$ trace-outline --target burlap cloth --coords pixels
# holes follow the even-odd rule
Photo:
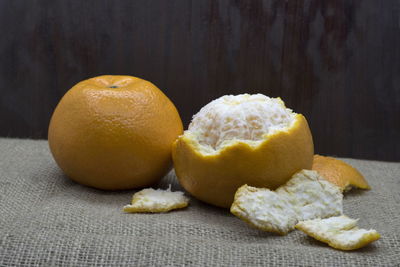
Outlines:
[[[344,205],[345,213],[355,218],[360,218],[360,226],[377,229],[382,235],[381,239],[365,248],[351,252],[338,251],[308,237],[300,231],[294,231],[283,237],[259,231],[251,228],[226,210],[213,207],[192,199],[188,208],[164,214],[124,214],[121,209],[129,202],[134,191],[114,192],[105,192],[78,185],[65,177],[55,163],[49,151],[46,141],[39,141],[8,139],[0,139],[0,266],[14,265],[19,266],[29,265],[52,266],[57,265],[80,266],[99,266],[118,265],[141,266],[191,265],[196,266],[248,266],[267,265],[292,266],[400,266],[400,163],[390,163],[349,159],[344,160],[359,169],[366,177],[373,189],[369,191],[353,190],[345,196]],[[158,186],[165,188],[171,182],[173,190],[181,189],[172,171]]]

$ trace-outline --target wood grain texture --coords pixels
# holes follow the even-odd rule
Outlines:
[[[150,80],[166,93],[176,105],[186,126],[194,113],[211,100],[224,94],[259,93],[282,98],[290,108],[306,116],[312,130],[317,153],[358,158],[400,161],[400,23],[400,0],[333,0],[215,1],[211,0],[195,1],[150,1],[61,0],[45,1],[0,0],[0,24],[2,36],[0,40],[0,136],[46,138],[49,119],[56,104],[68,89],[81,80],[102,74],[127,74]]]

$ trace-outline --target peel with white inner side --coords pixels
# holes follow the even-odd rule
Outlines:
[[[317,218],[325,218],[342,214],[343,210],[342,202],[343,196],[339,188],[322,178],[317,172],[309,170],[302,170],[294,175],[286,184],[278,188],[275,192],[265,188],[257,188],[246,185],[239,188],[235,195],[234,201],[231,207],[231,212],[251,225],[261,230],[285,234],[294,229],[295,224],[299,221]]]
[[[185,133],[191,135],[198,141],[200,150],[205,154],[212,154],[224,147],[229,146],[239,141],[256,146],[270,134],[279,130],[283,130],[288,127],[294,122],[296,113],[285,107],[284,102],[279,98],[273,98],[260,94],[249,95],[248,94],[234,95],[226,95],[212,101],[201,109],[198,113],[194,115],[188,129]]]
[[[151,188],[141,190],[133,195],[131,204],[124,206],[123,211],[131,213],[144,212],[150,212],[154,213],[161,212],[167,212],[171,210],[176,209],[183,208],[187,206],[189,202],[189,198],[185,197],[183,192],[178,191],[174,192],[171,191],[170,187],[166,190],[159,189],[155,190]]]
[[[379,239],[380,235],[377,231],[372,229],[368,230],[364,229],[358,229],[357,224],[358,219],[352,219],[346,216],[338,216],[325,219],[317,219],[302,221],[298,223],[295,227],[310,236],[318,240],[326,243],[331,247],[342,250],[354,250],[365,246]]]

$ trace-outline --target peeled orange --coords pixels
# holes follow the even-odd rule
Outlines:
[[[275,189],[289,180],[293,174],[302,169],[311,169],[313,158],[313,142],[309,127],[304,116],[295,113],[286,107],[280,98],[270,98],[261,94],[252,95],[244,94],[235,96],[229,95],[221,97],[204,106],[194,117],[188,129],[173,144],[173,159],[176,174],[182,186],[195,197],[205,202],[218,206],[227,208],[231,207],[236,189],[245,184],[256,187],[264,187]]]
[[[168,97],[153,84],[140,78],[128,76],[99,76],[79,83],[70,89],[63,97],[57,106],[51,118],[48,134],[49,145],[56,162],[69,178],[75,181],[85,185],[101,189],[113,190],[143,187],[153,184],[169,171],[172,163],[171,154],[171,144],[183,131],[181,119],[175,107]]]

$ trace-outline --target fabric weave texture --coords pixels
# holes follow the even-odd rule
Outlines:
[[[190,204],[186,209],[160,214],[125,214],[121,208],[130,202],[134,190],[115,192],[102,191],[79,185],[65,177],[52,158],[46,141],[0,138],[0,266],[169,266],[400,266],[400,163],[395,163],[349,159],[342,159],[361,171],[372,187],[371,191],[353,190],[344,195],[344,213],[353,218],[360,218],[359,227],[374,228],[382,235],[381,239],[367,247],[351,252],[337,251],[295,230],[284,237],[253,229],[224,209],[216,208],[191,198]],[[172,170],[156,187],[165,188],[172,183],[172,190],[182,190]]]

